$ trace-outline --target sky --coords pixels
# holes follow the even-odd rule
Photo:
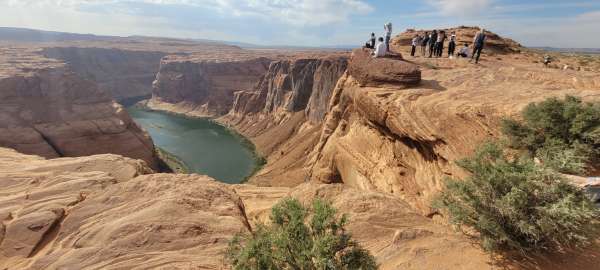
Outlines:
[[[265,45],[312,46],[363,45],[372,31],[383,36],[383,24],[389,21],[393,23],[395,33],[411,28],[422,29],[444,28],[461,25],[480,26],[529,46],[544,46],[577,48],[600,48],[600,0],[249,0],[245,1],[239,0],[0,0],[0,26],[21,27],[66,32],[124,36],[137,35],[234,41]]]

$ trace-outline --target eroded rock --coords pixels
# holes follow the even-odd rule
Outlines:
[[[417,65],[404,61],[399,58],[390,57],[378,58],[372,58],[370,49],[354,49],[348,69],[349,74],[355,78],[362,86],[377,86],[386,85],[390,87],[397,87],[401,88],[418,84],[421,79],[421,71]]]
[[[157,163],[151,138],[135,124],[123,108],[112,100],[107,93],[97,88],[96,83],[81,78],[66,67],[53,67],[48,69],[37,69],[19,73],[0,79],[0,146],[15,148],[23,153],[41,155],[45,157],[79,156],[108,153],[118,154],[144,160],[153,168],[157,168]]]
[[[102,155],[79,158],[63,158],[48,160],[35,156],[28,156],[0,147],[0,182],[4,196],[0,196],[0,217],[6,228],[5,238],[0,237],[0,268],[19,269],[94,269],[179,268],[222,269],[224,265],[223,254],[229,239],[239,232],[247,232],[250,228],[245,215],[243,202],[230,186],[200,175],[144,174],[152,171],[140,161],[113,155]]]
[[[62,220],[64,213],[64,209],[55,209],[51,210],[37,211],[21,216],[10,222],[6,229],[6,236],[3,240],[0,249],[5,257],[20,257],[25,258],[30,256],[33,252],[45,239],[45,235]]]

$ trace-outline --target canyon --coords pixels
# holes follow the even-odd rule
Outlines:
[[[588,101],[600,101],[600,77],[595,71],[546,69],[535,63],[541,54],[494,34],[489,52],[485,51],[481,65],[473,65],[461,59],[435,59],[401,57],[408,49],[406,39],[418,31],[409,31],[394,38],[391,46],[398,56],[373,59],[367,50],[340,51],[252,50],[218,44],[150,38],[145,39],[27,44],[1,44],[0,62],[0,148],[0,182],[3,187],[0,199],[0,267],[10,269],[63,269],[75,265],[82,269],[146,269],[151,268],[224,269],[223,253],[230,238],[238,232],[249,232],[257,223],[267,221],[271,205],[288,195],[307,203],[316,198],[325,198],[350,217],[349,228],[358,241],[374,254],[382,269],[564,269],[568,267],[593,270],[597,263],[596,249],[519,261],[502,260],[502,266],[463,235],[454,231],[430,204],[447,177],[463,178],[466,174],[454,162],[471,154],[478,143],[501,137],[499,122],[503,117],[516,116],[528,103],[571,94]],[[244,184],[227,185],[203,175],[162,174],[151,137],[134,122],[118,102],[148,98],[140,103],[144,108],[195,117],[210,117],[250,139],[267,163]],[[465,41],[471,38],[476,28],[456,28]],[[565,56],[563,63],[576,62]]]

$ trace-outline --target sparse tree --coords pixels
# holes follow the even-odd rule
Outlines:
[[[319,200],[315,200],[311,209],[306,209],[297,199],[284,199],[272,208],[269,225],[262,224],[257,226],[252,234],[240,235],[233,238],[229,245],[227,257],[235,270],[278,270],[282,269],[303,270],[366,270],[377,269],[377,265],[373,256],[359,245],[344,228],[347,220],[345,216],[336,218],[337,211],[329,203]]]
[[[585,103],[579,98],[572,96],[566,96],[563,101],[556,98],[550,98],[542,102],[529,104],[522,112],[523,122],[512,119],[505,119],[502,124],[502,130],[508,137],[511,147],[526,150],[533,156],[538,158],[546,165],[564,173],[583,174],[600,161],[600,103]]]
[[[451,222],[461,227],[471,228],[478,232],[482,247],[489,251],[507,250],[532,251],[552,250],[567,246],[585,246],[598,237],[598,210],[580,188],[574,186],[553,171],[535,164],[530,158],[513,157],[508,159],[501,147],[497,144],[487,143],[477,150],[474,156],[457,162],[460,166],[472,174],[464,180],[448,179],[445,188],[434,205],[447,213]]]

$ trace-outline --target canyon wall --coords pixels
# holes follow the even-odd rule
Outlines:
[[[10,147],[24,153],[40,155],[46,157],[84,156],[93,154],[112,153],[145,160],[153,169],[158,167],[151,138],[135,124],[123,108],[112,100],[107,93],[99,89],[93,81],[83,79],[61,63],[56,66],[39,69],[22,69],[15,73],[0,77],[0,146]]]
[[[99,88],[108,93],[116,100],[125,102],[133,98],[145,97],[149,98],[152,93],[152,84],[158,71],[160,63],[160,59],[166,55],[166,52],[154,51],[142,51],[126,50],[114,48],[92,48],[70,47],[51,47],[42,50],[42,54],[47,57],[61,60],[66,62],[74,72],[75,72],[81,77],[96,82]]]
[[[146,104],[153,109],[171,111],[196,116],[214,117],[222,115],[228,112],[232,105],[234,97],[234,92],[251,88],[265,73],[271,60],[263,57],[246,58],[229,61],[202,60],[196,61],[187,60],[181,61],[166,56],[160,63],[160,68],[153,85],[153,92],[152,99]]]
[[[478,144],[501,137],[500,120],[506,116],[517,117],[521,109],[531,102],[537,102],[549,97],[561,97],[567,94],[579,96],[586,100],[599,100],[600,80],[595,73],[547,70],[521,65],[522,59],[515,63],[513,59],[523,57],[517,54],[504,56],[503,61],[491,60],[483,66],[473,67],[465,61],[417,59],[423,79],[419,84],[405,82],[404,74],[394,75],[393,71],[402,73],[413,68],[397,60],[397,67],[389,69],[391,59],[372,60],[360,50],[356,50],[351,58],[348,71],[336,88],[319,142],[312,153],[307,166],[311,167],[310,178],[314,181],[329,183],[340,183],[364,190],[378,190],[401,198],[423,214],[430,217],[436,212],[430,208],[432,200],[443,186],[445,177],[463,178],[467,174],[456,165],[455,161],[470,155]],[[363,74],[363,70],[368,70],[369,76]]]
[[[271,62],[267,72],[252,90],[236,92],[232,108],[228,114],[218,119],[222,123],[230,126],[253,141],[261,155],[267,157],[267,165],[249,181],[258,184],[292,186],[307,180],[307,169],[304,165],[307,153],[311,151],[318,140],[319,131],[328,109],[328,105],[336,83],[347,67],[347,57],[343,56],[329,57],[288,59]]]

